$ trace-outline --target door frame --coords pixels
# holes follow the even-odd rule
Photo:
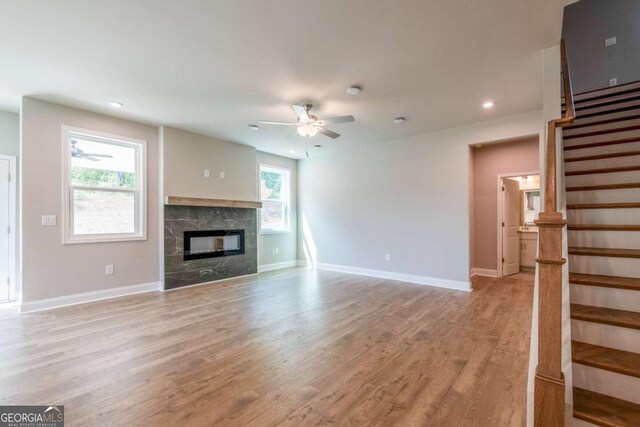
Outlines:
[[[497,175],[497,241],[497,273],[497,277],[503,277],[502,258],[503,253],[502,234],[503,210],[502,185],[502,180],[505,178],[533,175],[540,175],[540,170],[535,171],[530,171],[507,173]]]
[[[17,160],[16,156],[4,155],[0,155],[0,160],[5,160],[9,161],[9,171],[10,175],[9,190],[9,225],[10,229],[8,234],[9,242],[9,279],[10,283],[9,290],[9,301],[17,301],[19,294],[19,290],[16,278],[17,274],[16,252],[17,248],[16,240],[17,232],[16,222],[17,216],[17,181],[16,168]],[[1,282],[0,286],[5,286]]]

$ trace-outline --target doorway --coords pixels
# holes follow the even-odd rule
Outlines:
[[[498,213],[497,224],[498,236],[497,277],[509,276],[522,272],[533,272],[535,268],[535,260],[537,252],[538,229],[534,221],[538,218],[541,207],[540,186],[540,178],[539,171],[526,172],[515,175],[511,174],[498,175]]]
[[[16,189],[16,157],[4,155],[0,155],[0,303],[10,301],[15,301],[18,297],[18,289],[16,283]]]

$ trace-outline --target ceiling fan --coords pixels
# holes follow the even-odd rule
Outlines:
[[[261,124],[267,124],[291,126],[296,126],[297,133],[306,138],[312,137],[319,133],[334,139],[339,137],[341,135],[323,127],[328,124],[334,124],[352,122],[355,120],[352,115],[336,117],[324,119],[320,119],[316,116],[309,113],[313,106],[312,104],[306,104],[302,105],[291,105],[298,117],[297,122],[259,121]]]
[[[77,158],[83,158],[92,161],[98,161],[102,158],[113,158],[112,155],[92,153],[86,153],[81,149],[76,147],[77,141],[73,140],[71,142],[72,145],[71,150],[71,156]]]

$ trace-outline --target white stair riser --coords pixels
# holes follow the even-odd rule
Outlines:
[[[640,310],[640,291],[621,289],[575,284],[570,284],[570,299],[571,303],[601,307],[623,310],[636,311]]]
[[[606,168],[610,168],[630,166],[636,166],[640,165],[640,155],[635,156],[613,158],[582,161],[565,163],[565,171],[568,172],[573,171],[588,170]]]
[[[567,203],[572,204],[597,203],[623,203],[636,202],[640,203],[640,188],[627,188],[625,189],[593,190],[589,191],[574,191],[566,192],[566,197]]]
[[[569,264],[571,272],[588,274],[605,275],[625,277],[640,277],[640,259],[626,258],[605,257],[591,256],[569,255]]]
[[[625,118],[632,117],[636,115],[640,115],[640,109],[631,110],[613,113],[606,114],[597,116],[582,118],[578,116],[574,123],[577,125],[590,124],[588,123],[600,122],[606,120],[621,118]],[[622,123],[621,121],[617,123]]]
[[[605,231],[583,230],[578,231],[568,230],[568,238],[569,246],[586,247],[611,248],[624,249],[636,249],[640,248],[640,231]],[[640,223],[640,218],[637,222]]]
[[[599,174],[590,174],[584,175],[566,176],[565,183],[566,187],[581,186],[610,184],[631,183],[636,183],[640,182],[640,171],[631,171],[627,172],[619,172]]]
[[[635,209],[572,209],[567,211],[567,217],[570,224],[636,224],[640,223],[640,209],[633,208]]]
[[[573,366],[573,383],[574,387],[578,387],[621,399],[636,403],[640,403],[640,378],[638,378],[574,363]]]
[[[620,327],[592,322],[576,320],[571,320],[571,339],[577,341],[627,351],[640,353],[640,330]]]
[[[640,138],[640,131],[636,130],[628,131],[604,134],[574,138],[563,138],[563,147],[568,147],[576,145],[589,144],[610,141],[615,141],[627,139],[632,138]]]
[[[597,112],[606,112],[607,114],[597,116],[600,117],[608,117],[612,109],[621,109],[631,107],[638,107],[638,100],[632,100],[634,101],[619,102],[614,105],[596,106],[591,106],[587,108],[580,108],[577,106],[578,110],[577,113],[579,118],[581,116],[583,117],[589,114]]]
[[[637,151],[640,150],[640,142],[631,142],[633,143],[628,143],[595,147],[591,147],[579,149],[571,150],[566,150],[562,153],[565,159],[573,158],[586,156],[602,154],[633,151]]]
[[[623,121],[603,124],[580,128],[574,129],[567,129],[563,131],[563,136],[570,136],[575,135],[606,130],[613,130],[626,127],[632,126],[636,126],[640,125],[640,119],[631,119]],[[607,120],[606,119],[602,119],[597,121]]]

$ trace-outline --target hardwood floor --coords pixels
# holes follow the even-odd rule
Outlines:
[[[530,274],[508,279],[474,278],[474,292],[467,293],[361,276],[293,268],[241,279],[163,293],[148,293],[43,312],[5,318],[0,336],[0,404],[64,404],[68,425],[296,425],[513,426],[525,424],[527,374],[533,285]]]

